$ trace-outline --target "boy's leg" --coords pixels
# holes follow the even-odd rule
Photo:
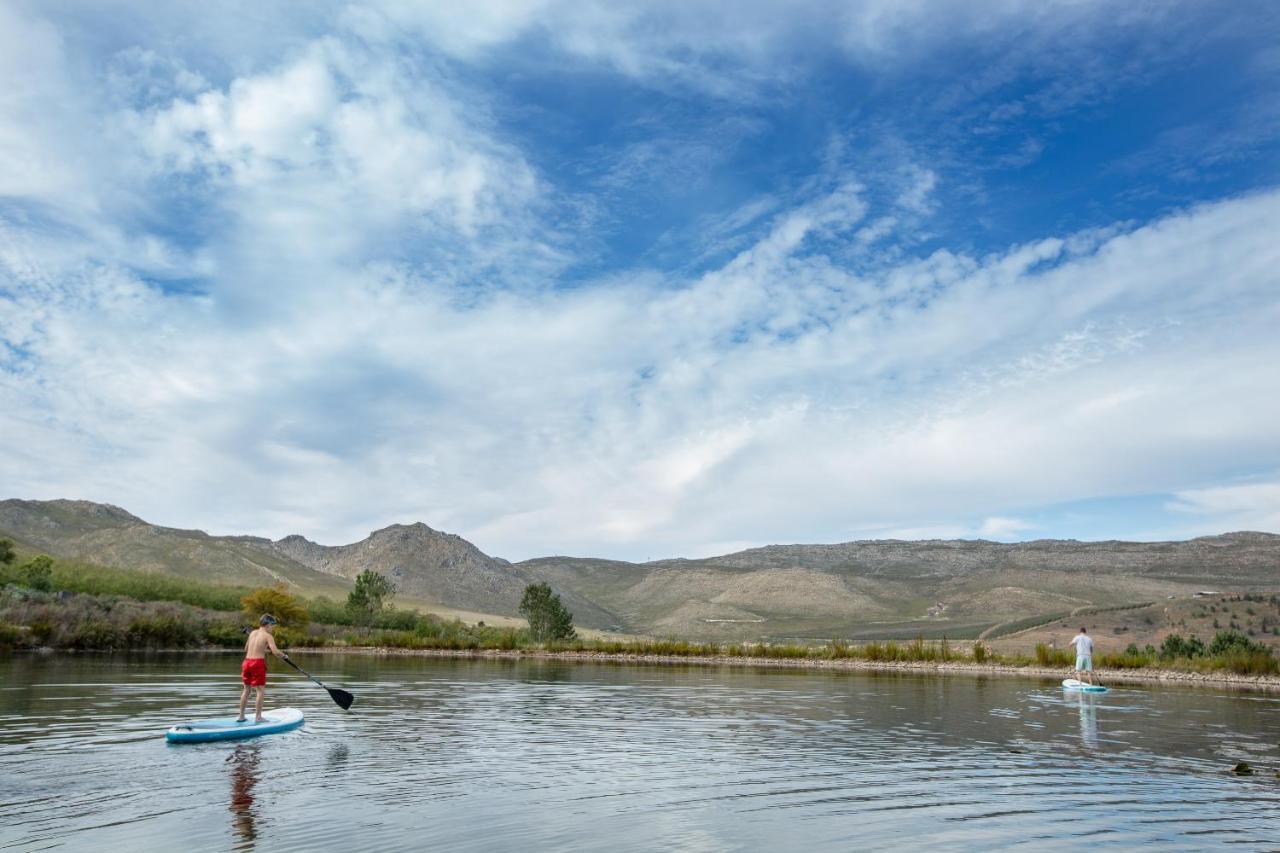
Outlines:
[[[243,686],[239,704],[238,721],[245,721],[245,711],[250,689],[248,685]]]
[[[263,686],[255,687],[256,691],[255,714],[255,722],[263,722],[262,711],[265,689]]]

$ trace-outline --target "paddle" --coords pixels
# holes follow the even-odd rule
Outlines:
[[[283,660],[311,680],[323,688],[327,690],[334,702],[344,710],[349,710],[354,701],[354,695],[344,690],[335,688],[331,688],[324,684],[297,665],[289,657],[284,657]]]

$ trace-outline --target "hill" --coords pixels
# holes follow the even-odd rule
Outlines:
[[[551,557],[513,563],[487,555],[469,541],[419,523],[386,527],[351,545],[325,546],[295,535],[276,540],[156,527],[116,507],[82,501],[34,501],[0,500],[0,532],[30,547],[65,557],[236,584],[285,583],[307,594],[344,595],[357,573],[369,568],[391,576],[411,602],[484,614],[514,615],[524,586],[539,579],[553,585],[582,626],[632,633],[717,640],[871,638],[999,635],[1026,622],[1104,607],[1191,598],[1206,588],[1225,593],[1280,592],[1280,536],[1263,533],[1233,533],[1178,542],[1089,542],[1046,540],[1009,544],[977,540],[859,541],[828,545],[774,545],[701,560],[670,559],[640,564],[602,559]]]
[[[152,525],[118,507],[84,501],[61,500],[47,501],[0,500],[0,536],[8,536],[31,549],[108,566],[119,566],[229,584],[262,585],[280,583],[305,594],[344,598],[358,573],[371,568],[395,579],[404,601],[431,610],[459,610],[477,614],[515,615],[524,587],[536,579],[507,561],[486,556],[463,538],[433,530],[424,524],[394,525],[374,532],[358,543],[326,547],[296,535],[277,540],[245,536],[212,536],[200,530],[185,530]],[[610,624],[615,620],[591,603],[569,594],[562,595],[567,605],[584,618],[584,624]]]
[[[636,565],[603,560],[544,558],[517,564],[558,588],[572,589],[618,615],[631,631],[725,640],[763,636],[778,639],[845,637],[974,636],[1000,623],[1094,607],[1188,597],[1205,588],[1239,592],[1280,590],[1280,536],[1263,533],[1234,533],[1179,542],[1087,542],[1047,540],[1010,544],[982,541],[861,541],[830,545],[769,546],[701,560],[666,560]]]

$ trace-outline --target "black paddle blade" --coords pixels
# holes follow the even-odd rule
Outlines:
[[[334,702],[344,710],[348,710],[354,702],[355,697],[349,692],[339,689],[325,687]]]

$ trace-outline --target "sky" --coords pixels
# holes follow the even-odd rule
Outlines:
[[[912,2],[612,2],[536,0],[441,4],[370,0],[216,4],[0,0],[0,497],[108,501],[160,525],[344,544],[391,523],[423,521],[509,559],[558,554],[640,560],[708,556],[765,544],[882,538],[1179,539],[1237,530],[1280,531],[1280,11],[1274,2]]]

